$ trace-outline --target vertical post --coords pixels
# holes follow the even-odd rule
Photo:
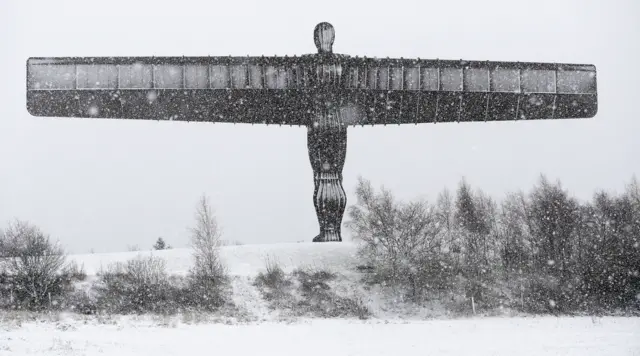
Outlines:
[[[475,297],[471,296],[471,302],[472,306],[473,314],[476,315],[476,310],[474,298]]]

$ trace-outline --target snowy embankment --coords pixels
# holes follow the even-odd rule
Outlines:
[[[317,267],[338,272],[353,271],[357,263],[355,255],[356,251],[356,245],[348,242],[340,243],[298,243],[264,244],[233,246],[225,246],[220,249],[221,256],[231,275],[241,277],[255,277],[260,271],[264,271],[266,258],[277,260],[285,271],[289,272],[298,267]],[[182,275],[187,274],[192,262],[190,249],[183,248],[158,251],[143,251],[116,253],[73,255],[69,258],[84,266],[88,276],[93,276],[109,263],[118,262],[124,262],[139,255],[146,256],[151,255],[163,258],[166,262],[167,269],[171,274]]]
[[[347,293],[355,291],[360,275],[357,271],[356,246],[350,243],[293,243],[287,244],[231,246],[221,248],[221,254],[231,276],[235,304],[253,316],[248,322],[226,324],[221,317],[215,323],[201,315],[159,316],[122,316],[88,317],[68,314],[31,317],[27,315],[0,315],[0,355],[151,355],[155,356],[195,354],[280,355],[462,355],[640,355],[640,318],[608,317],[601,318],[581,317],[480,317],[451,320],[443,319],[417,320],[435,315],[414,310],[408,311],[399,302],[371,291],[366,292],[366,303],[373,311],[375,317],[366,321],[341,319],[328,320],[314,319],[299,319],[293,322],[280,322],[276,312],[270,310],[253,282],[256,275],[265,269],[265,260],[278,261],[286,273],[298,268],[311,268],[335,272],[340,275],[332,287]],[[161,251],[147,251],[105,254],[74,255],[69,258],[84,266],[90,282],[102,268],[113,262],[123,262],[140,255],[152,255],[163,258],[170,274],[185,275],[191,266],[191,252],[188,248]]]
[[[254,284],[256,276],[261,272],[265,272],[267,261],[277,262],[286,273],[302,268],[331,271],[340,276],[334,284],[335,289],[345,291],[352,294],[359,278],[356,272],[357,261],[355,244],[343,242],[344,243],[298,243],[264,244],[233,246],[225,246],[220,249],[221,257],[231,278],[233,303],[241,310],[243,318],[256,321],[283,320],[280,312],[269,309],[261,294]],[[68,258],[84,267],[88,277],[81,285],[88,288],[98,273],[110,263],[123,262],[141,256],[153,256],[161,258],[166,262],[167,271],[173,275],[186,275],[192,264],[192,251],[186,248],[155,251],[141,251],[113,253],[73,255]],[[367,303],[372,310],[379,310],[378,305],[371,299]]]

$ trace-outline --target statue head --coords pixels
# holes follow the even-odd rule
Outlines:
[[[326,22],[322,22],[317,25],[314,30],[314,41],[319,53],[332,53],[332,47],[335,37],[335,32],[334,28],[330,23]]]

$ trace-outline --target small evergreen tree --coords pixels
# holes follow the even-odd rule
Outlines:
[[[169,248],[169,247],[166,243],[162,237],[159,237],[153,247],[156,250],[164,250]]]

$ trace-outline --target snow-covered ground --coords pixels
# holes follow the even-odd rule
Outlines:
[[[348,243],[294,243],[287,244],[231,246],[222,248],[221,254],[233,279],[234,302],[253,315],[252,322],[230,322],[226,319],[211,320],[201,315],[185,315],[168,317],[138,316],[97,318],[74,315],[31,316],[18,314],[0,315],[0,355],[188,355],[201,354],[244,355],[368,355],[581,355],[640,355],[640,318],[607,317],[603,318],[579,317],[480,317],[450,320],[436,314],[436,319],[418,320],[430,315],[416,312],[414,319],[387,306],[399,303],[376,296],[365,300],[376,316],[368,321],[337,319],[333,320],[303,319],[290,322],[279,321],[267,307],[258,290],[251,284],[253,277],[265,268],[266,259],[277,260],[287,272],[299,267],[312,267],[331,270],[341,274],[338,282],[353,289],[357,261],[355,245]],[[171,274],[186,274],[191,264],[190,249],[175,249],[164,251],[148,251],[107,254],[74,255],[70,258],[83,265],[91,280],[100,269],[110,263],[150,254],[164,258]]]
[[[148,355],[152,356],[173,355],[267,355],[287,356],[342,355],[358,356],[395,355],[399,356],[448,355],[481,355],[530,356],[557,355],[591,356],[640,355],[640,318],[565,318],[543,317],[539,318],[498,318],[401,322],[326,320],[290,323],[269,323],[237,325],[209,324],[184,325],[178,322],[163,326],[150,322],[120,322],[115,325],[61,321],[56,323],[27,323],[18,328],[0,329],[0,355]]]

